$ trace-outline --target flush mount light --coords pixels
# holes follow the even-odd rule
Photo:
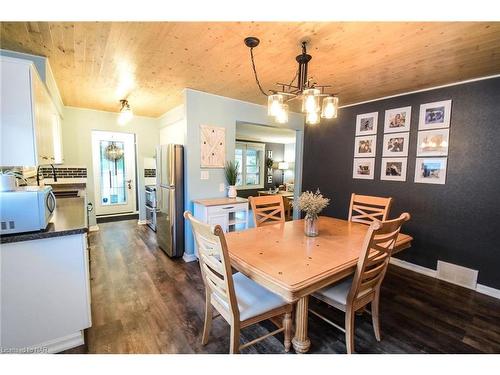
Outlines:
[[[268,94],[262,87],[258,78],[255,65],[253,53],[253,49],[259,45],[260,41],[257,37],[247,37],[244,41],[246,46],[250,49],[250,56],[255,79],[258,87],[261,93],[268,97],[268,115],[275,117],[275,121],[279,123],[284,123],[288,122],[288,107],[287,102],[297,99],[302,100],[302,110],[306,115],[306,123],[310,125],[320,123],[320,118],[328,119],[337,118],[339,98],[334,94],[325,93],[326,88],[331,87],[326,85],[318,85],[307,76],[308,72],[308,64],[313,57],[307,53],[307,41],[302,41],[302,53],[295,58],[299,65],[297,72],[290,84],[276,82],[276,86],[280,86],[281,90],[270,90]],[[320,98],[324,99],[320,107]]]
[[[130,121],[133,117],[133,113],[128,102],[129,101],[125,99],[121,99],[123,100],[120,100],[121,106],[120,113],[117,120],[119,125],[124,125]]]

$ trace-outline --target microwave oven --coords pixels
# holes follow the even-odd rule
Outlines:
[[[56,200],[54,195],[50,186],[28,186],[24,187],[19,187],[11,191],[4,191],[0,192],[0,234],[7,234],[29,232],[45,230],[51,219],[56,206]]]

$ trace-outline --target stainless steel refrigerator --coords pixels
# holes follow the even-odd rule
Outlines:
[[[184,206],[184,149],[182,145],[170,144],[158,146],[156,150],[157,182],[157,225],[156,232],[158,245],[169,257],[179,257],[183,255],[184,249],[184,220],[183,216]]]

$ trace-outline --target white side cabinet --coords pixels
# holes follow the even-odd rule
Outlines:
[[[224,232],[243,230],[248,228],[248,200],[243,198],[218,198],[214,199],[210,199],[194,200],[194,215],[198,220],[213,225],[219,225],[223,228]]]
[[[1,87],[0,96],[0,109],[1,142],[0,165],[7,166],[33,166],[43,164],[57,164],[63,162],[62,147],[61,125],[60,116],[44,84],[41,80],[33,63],[27,60],[0,56],[0,83]]]
[[[5,350],[19,348],[32,348],[42,350],[47,347],[48,352],[58,352],[84,343],[82,331],[91,326],[89,266],[89,257],[85,233],[3,244],[0,249],[1,265],[1,318],[0,347]]]

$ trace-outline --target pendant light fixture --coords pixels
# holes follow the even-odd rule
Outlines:
[[[117,120],[118,124],[123,126],[124,125],[130,121],[133,117],[133,113],[128,102],[129,101],[125,99],[121,99],[123,100],[120,100],[121,106],[120,113]]]
[[[257,37],[247,37],[244,41],[246,46],[250,48],[250,56],[255,79],[259,89],[263,95],[268,96],[268,115],[274,117],[276,122],[281,123],[288,123],[288,107],[287,102],[298,99],[302,100],[302,111],[306,116],[306,123],[311,125],[318,124],[321,118],[326,119],[332,119],[337,117],[339,100],[335,94],[326,93],[325,89],[331,86],[323,85],[318,85],[307,76],[308,72],[308,64],[313,57],[307,53],[307,41],[302,41],[302,53],[295,58],[299,65],[296,75],[289,84],[281,83],[276,83],[282,90],[270,90],[269,96],[261,85],[258,78],[255,65],[253,53],[253,49],[259,45],[260,41]],[[320,98],[324,98],[323,99],[320,105]]]

